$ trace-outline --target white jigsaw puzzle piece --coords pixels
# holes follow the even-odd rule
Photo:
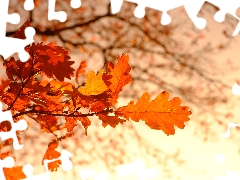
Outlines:
[[[130,2],[138,4],[134,12],[135,17],[141,18],[144,17],[145,13],[145,9],[146,7],[161,11],[162,11],[162,15],[161,22],[162,25],[166,25],[170,23],[171,22],[171,18],[167,12],[175,8],[182,6],[184,6],[185,9],[188,16],[192,21],[197,28],[201,29],[205,28],[207,23],[206,19],[197,16],[202,7],[205,2],[208,2],[220,8],[220,11],[219,11],[215,14],[214,19],[218,22],[223,22],[227,13],[231,14],[233,16],[240,21],[240,18],[236,15],[236,11],[240,6],[240,0],[185,0],[167,0],[169,1],[161,0],[124,0]],[[123,0],[110,0],[111,2],[111,9],[113,14],[115,14],[119,12],[123,3]],[[232,33],[233,36],[237,35],[240,31],[240,22],[239,22],[233,34]]]
[[[48,3],[48,19],[49,21],[54,20],[59,20],[61,22],[65,22],[67,18],[67,13],[64,11],[60,11],[56,12],[55,9],[56,0],[49,0]]]
[[[55,9],[56,0],[48,0],[48,19],[49,21],[54,20],[59,20],[61,22],[65,22],[67,19],[67,13],[64,11],[60,11],[56,12]],[[79,8],[81,5],[81,0],[71,0],[70,4],[72,8]]]
[[[26,52],[24,48],[28,45],[34,42],[33,38],[35,34],[35,29],[31,27],[26,28],[25,32],[26,38],[27,39],[22,39],[6,37],[6,28],[7,22],[11,23],[12,24],[18,24],[20,20],[20,18],[19,14],[15,13],[11,14],[8,14],[9,0],[1,0],[0,3],[0,29],[0,54],[6,59],[15,53],[18,53],[19,57],[22,62],[26,62],[29,58],[30,57],[28,53]]]
[[[33,38],[35,34],[36,33],[34,28],[32,27],[28,27],[25,29],[25,33],[26,39],[22,40],[22,39],[6,37],[6,28],[7,22],[11,23],[12,24],[17,24],[20,22],[20,18],[19,14],[15,13],[11,14],[8,14],[9,0],[1,0],[0,3],[0,35],[0,54],[6,59],[12,55],[17,52],[19,56],[19,58],[22,62],[26,62],[29,58],[29,54],[25,51],[24,47],[34,42]],[[63,11],[55,12],[55,8],[56,0],[48,0],[48,20],[58,20],[62,22],[66,21],[67,17],[67,13]],[[33,10],[34,8],[34,4],[33,0],[25,0],[24,5],[24,9],[28,11]],[[81,0],[71,0],[71,6],[74,8],[79,8],[81,5]]]
[[[80,7],[81,5],[81,0],[71,0],[71,4],[70,2],[71,7],[75,9]]]
[[[220,134],[220,136],[224,138],[228,138],[230,135],[230,128],[236,127],[240,127],[240,124],[235,123],[231,122],[228,122],[228,128],[226,133]]]
[[[174,9],[178,7],[184,6],[189,17],[193,21],[194,25],[200,29],[204,28],[206,26],[206,22],[207,21],[202,18],[197,17],[197,15],[199,11],[204,3],[204,0],[194,0],[196,1],[188,0],[167,0],[169,1],[161,0],[147,0],[149,1],[143,0],[125,0],[129,2],[135,3],[138,5],[137,6],[134,12],[135,17],[141,18],[145,16],[145,9],[146,7],[161,11],[162,13],[161,24],[163,25],[167,25],[171,22],[171,18],[168,13],[168,11]],[[111,3],[112,13],[115,14],[119,12],[123,3],[123,0],[111,0]]]
[[[9,121],[11,124],[11,130],[7,132],[0,132],[0,137],[3,141],[12,138],[13,140],[13,146],[15,150],[20,150],[23,146],[24,145],[20,145],[17,137],[16,132],[18,130],[26,130],[28,126],[27,122],[23,119],[22,119],[15,123],[13,122],[12,115],[10,111],[7,111],[3,112],[2,109],[2,104],[0,101],[0,123],[4,121]]]
[[[236,14],[237,9],[240,7],[240,1],[238,0],[209,0],[206,2],[208,2],[220,8],[220,10],[216,13],[214,17],[215,21],[219,22],[223,22],[225,20],[226,14],[229,14],[236,18],[239,21],[238,24],[233,33],[232,36],[236,36],[240,31],[240,19]]]
[[[34,4],[33,0],[25,0],[24,5],[24,9],[28,11],[30,11],[34,9]]]
[[[51,180],[48,168],[48,163],[53,162],[59,160],[61,160],[62,164],[61,166],[64,171],[68,171],[72,169],[73,167],[73,165],[70,159],[73,155],[69,152],[67,150],[63,149],[59,158],[57,158],[49,160],[44,160],[44,165],[46,172],[37,175],[33,175],[33,166],[30,164],[25,164],[23,167],[23,171],[27,178],[23,179],[26,180]]]

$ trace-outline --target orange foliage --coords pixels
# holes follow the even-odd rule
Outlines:
[[[87,96],[92,95],[97,95],[102,93],[108,89],[103,80],[102,81],[102,77],[103,71],[100,71],[96,77],[94,71],[90,71],[88,74],[87,79],[85,86],[86,87],[81,87],[78,89],[80,93]]]
[[[22,166],[16,166],[12,168],[3,168],[4,173],[6,180],[14,180],[25,179],[26,177],[27,176],[23,173],[22,168]]]
[[[19,60],[16,60],[12,57],[5,61],[4,64],[8,80],[2,82],[0,86],[0,99],[8,108],[13,114],[14,122],[18,121],[23,115],[27,115],[37,122],[44,133],[51,133],[55,136],[55,140],[50,142],[43,159],[51,159],[59,157],[60,153],[55,150],[59,141],[64,140],[74,135],[73,131],[74,127],[78,125],[76,121],[80,121],[84,127],[87,136],[87,129],[91,124],[89,117],[94,115],[98,116],[102,123],[103,127],[109,126],[115,127],[120,123],[126,122],[130,118],[135,121],[143,120],[150,128],[160,130],[167,134],[174,135],[174,124],[180,128],[184,128],[184,122],[188,121],[191,113],[186,106],[180,106],[181,102],[181,98],[174,98],[169,101],[169,93],[165,91],[159,94],[153,101],[149,101],[150,97],[146,91],[135,105],[132,101],[126,106],[115,109],[113,107],[117,101],[122,88],[130,82],[132,78],[130,74],[131,67],[128,63],[129,59],[127,55],[118,56],[118,61],[116,65],[109,61],[106,73],[102,69],[96,76],[93,70],[88,73],[85,85],[78,87],[70,83],[64,82],[65,78],[71,79],[74,75],[74,70],[71,66],[74,62],[70,60],[69,51],[65,50],[61,47],[55,46],[51,43],[46,45],[33,43],[25,48],[30,55],[30,59],[24,63]],[[21,171],[21,167],[16,167],[13,174],[13,170],[5,169],[4,171],[7,177],[14,179],[10,174],[14,176],[22,177]],[[76,78],[85,72],[86,62],[82,61],[76,73]],[[52,171],[56,170],[61,162],[57,161],[49,164],[49,169]],[[26,22],[23,27],[13,36],[17,37],[22,37],[22,31],[27,27]],[[62,132],[63,136],[59,137],[53,132],[62,130],[65,128],[67,129],[67,133]],[[59,124],[58,119],[61,115],[65,120],[64,124]],[[84,114],[80,112],[81,108],[90,110]],[[42,76],[46,77],[43,82]]]
[[[44,160],[46,159],[48,160],[55,159],[59,157],[60,157],[61,154],[57,151],[55,149],[57,148],[58,144],[58,142],[57,141],[53,141],[49,143],[47,151],[46,151],[42,161],[42,164],[44,164]],[[52,171],[56,171],[59,166],[62,163],[60,162],[62,161],[58,160],[50,163],[48,163],[48,169]]]
[[[164,91],[156,97],[153,101],[149,102],[150,97],[148,93],[147,92],[142,95],[138,102],[134,105],[134,101],[130,101],[128,105],[117,109],[120,113],[124,114],[125,119],[129,119],[130,118],[135,121],[138,122],[140,119],[144,121],[150,128],[158,130],[163,130],[164,133],[168,135],[171,134],[171,135],[175,134],[174,125],[178,127],[183,129],[185,125],[184,126],[184,122],[188,121],[190,118],[188,117],[191,113],[186,106],[180,106],[181,102],[181,99],[177,97],[173,98],[172,100],[168,101],[169,96],[169,92]]]

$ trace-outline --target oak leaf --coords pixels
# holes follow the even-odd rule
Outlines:
[[[69,132],[73,131],[74,127],[75,127],[79,124],[77,124],[77,119],[76,118],[68,117],[66,115],[65,119],[66,121],[65,125],[67,129],[68,133]]]
[[[102,79],[103,70],[99,72],[97,76],[95,75],[94,71],[90,71],[88,74],[86,82],[85,87],[79,87],[79,92],[84,95],[88,96],[93,95],[97,95],[102,93],[108,89],[106,85]]]
[[[187,117],[191,114],[191,111],[188,111],[188,107],[186,106],[180,106],[181,102],[181,99],[177,97],[173,98],[172,100],[168,101],[169,96],[169,92],[164,91],[158,95],[154,100],[149,102],[150,98],[150,97],[149,93],[145,92],[141,97],[138,102],[134,105],[134,100],[130,101],[128,105],[119,108],[114,112],[117,112],[122,113],[125,118],[127,119],[131,118],[133,120],[137,122],[141,119],[141,120],[145,121],[145,124],[149,126],[151,128],[157,130],[162,130],[165,134],[170,135],[176,134],[175,133],[174,125],[182,129],[185,127],[184,122],[188,121],[191,118]]]
[[[9,154],[12,152],[8,151],[4,153],[1,153],[0,156],[1,161],[2,160],[11,155]]]
[[[25,33],[25,29],[28,27],[33,27],[33,26],[29,21],[28,19],[15,33],[12,37],[15,38],[22,39],[26,39]]]
[[[8,168],[3,168],[4,173],[6,180],[14,180],[25,179],[26,177],[27,176],[23,173],[22,168],[22,166],[14,166],[16,167]]]
[[[97,114],[97,116],[98,116],[101,121],[102,119],[102,125],[104,128],[108,125],[109,125],[114,128],[119,124],[119,121],[122,125],[123,123],[123,122],[127,121],[118,117],[120,116],[111,116],[107,114]]]
[[[77,82],[78,80],[80,76],[80,75],[85,73],[85,68],[87,67],[86,62],[84,59],[83,61],[81,61],[80,65],[77,70],[76,73],[76,77],[75,78]]]
[[[77,121],[80,121],[84,127],[85,129],[85,133],[87,136],[87,129],[89,125],[90,127],[91,123],[91,122],[88,117],[78,117],[72,118],[74,117],[69,117],[65,116],[66,123],[65,126],[66,127],[68,132],[74,131],[73,130],[76,125],[77,127]],[[80,114],[81,113],[77,114],[80,115]]]
[[[41,81],[41,82],[40,84],[44,86],[48,85],[49,83],[50,87],[51,87],[55,89],[58,89],[62,91],[72,91],[72,84],[66,82],[62,82],[53,80],[51,81]]]
[[[39,116],[35,119],[40,123],[41,130],[45,132],[50,133],[58,129],[58,124],[57,126],[58,121],[57,117],[48,115],[43,115],[45,116]]]
[[[69,51],[63,49],[62,47],[58,46],[54,46],[52,42],[46,45],[44,45],[41,43],[37,44],[33,43],[30,47],[26,48],[29,53],[30,54],[34,54],[34,56],[30,58],[34,59],[34,62],[38,61],[37,62],[34,67],[37,69],[41,69],[41,71],[45,73],[47,77],[51,78],[55,76],[59,81],[64,81],[64,78],[72,79],[70,78],[74,76],[74,69],[70,66],[75,63],[73,62],[75,61],[68,61],[70,60]]]
[[[118,94],[122,91],[123,86],[124,86],[130,82],[132,78],[130,74],[129,73],[131,69],[130,65],[128,64],[129,58],[130,57],[124,54],[120,57],[119,55],[118,58],[118,62],[116,66],[111,62],[108,63],[108,74],[106,73],[103,74],[103,79],[106,85],[108,85],[109,83],[108,89],[108,93],[111,94],[112,98],[110,101],[111,105],[115,104],[116,103],[118,98]]]
[[[0,92],[4,90],[9,84],[11,81],[9,80],[1,80],[0,91]]]
[[[55,141],[51,141],[48,145],[48,149],[46,151],[42,161],[42,164],[44,164],[44,160],[46,159],[49,160],[59,158],[61,154],[57,151],[55,150],[58,146],[59,143],[58,142],[54,140]],[[57,169],[61,163],[61,160],[56,160],[56,161],[48,163],[48,169],[51,171],[57,171]]]

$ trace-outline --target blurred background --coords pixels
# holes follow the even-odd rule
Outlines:
[[[123,88],[118,103],[115,108],[125,105],[131,100],[137,101],[142,94],[147,91],[153,100],[161,91],[169,91],[172,98],[177,96],[183,100],[182,105],[190,107],[192,114],[184,129],[175,128],[175,135],[168,136],[161,131],[152,130],[142,122],[129,121],[114,128],[109,127],[103,128],[97,117],[91,117],[92,124],[88,129],[88,135],[84,135],[84,129],[81,124],[73,130],[77,134],[65,142],[61,142],[61,147],[74,154],[73,160],[74,168],[68,172],[59,171],[51,173],[52,179],[107,179],[136,180],[143,176],[147,179],[176,180],[212,180],[218,176],[227,176],[227,171],[234,172],[240,171],[240,147],[239,143],[240,131],[238,127],[231,129],[231,135],[227,138],[223,138],[218,134],[226,132],[228,122],[238,123],[240,116],[239,96],[233,95],[231,91],[232,85],[240,79],[240,63],[239,58],[240,36],[231,36],[239,20],[228,14],[223,23],[218,23],[212,18],[219,8],[209,3],[205,3],[198,16],[207,19],[207,27],[202,30],[197,29],[187,15],[183,6],[169,11],[172,21],[169,25],[164,26],[160,24],[162,12],[146,7],[146,15],[142,18],[137,18],[133,15],[136,4],[124,1],[120,13],[112,14],[110,0],[82,0],[81,8],[71,9],[70,0],[60,0],[56,2],[56,11],[66,11],[68,16],[67,21],[61,22],[54,20],[49,22],[47,17],[48,7],[47,0],[34,0],[35,6],[33,11],[28,12],[23,9],[24,0],[10,0],[9,13],[18,12],[21,16],[21,22],[17,25],[7,24],[7,36],[12,36],[21,25],[28,19],[36,30],[35,43],[42,42],[46,45],[50,42],[70,50],[71,59],[76,62],[73,66],[76,70],[84,59],[87,63],[87,68],[85,76],[69,81],[79,86],[85,82],[86,75],[91,70],[98,72],[106,67],[107,62],[111,61],[116,63],[118,55],[126,54],[130,56],[131,74],[133,78],[132,83]],[[30,162],[34,167],[36,175],[45,171],[41,163],[41,158],[36,159],[36,155],[43,157],[48,144],[50,135],[42,133],[39,127],[29,117],[25,119],[31,121],[32,126],[21,136],[24,141],[24,149],[15,152],[18,159],[18,165],[23,165]],[[0,72],[2,79],[6,76],[3,68]]]

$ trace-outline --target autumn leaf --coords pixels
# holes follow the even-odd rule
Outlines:
[[[12,152],[8,151],[4,153],[0,153],[0,159],[2,160],[11,155],[9,154]]]
[[[28,19],[16,32],[13,36],[13,38],[24,39],[26,39],[25,33],[25,29],[28,27],[33,27],[33,26],[29,21]]]
[[[0,124],[0,132],[7,132],[11,130],[12,128],[12,126],[10,122],[6,120],[4,122],[3,120]]]
[[[188,111],[188,107],[184,106],[180,106],[181,102],[181,99],[177,97],[173,98],[172,100],[168,101],[169,96],[169,92],[164,91],[158,95],[154,100],[149,102],[150,98],[150,96],[147,92],[142,95],[138,102],[134,105],[134,100],[130,101],[128,105],[119,108],[114,112],[121,113],[127,119],[131,118],[133,120],[137,122],[141,119],[142,120],[146,122],[144,123],[150,127],[150,128],[158,130],[162,130],[165,134],[170,135],[176,134],[175,133],[174,125],[182,129],[185,127],[184,122],[188,121],[191,118],[187,117],[191,114],[191,111]]]
[[[45,159],[50,160],[54,159],[59,158],[61,154],[57,151],[55,150],[58,146],[58,142],[54,140],[55,141],[51,141],[48,146],[48,149],[46,151],[42,161],[42,164],[44,164],[44,161]],[[61,163],[61,161],[60,160],[56,160],[56,161],[48,163],[48,169],[53,172],[53,171],[57,171],[57,169]]]
[[[47,107],[48,104],[44,101],[41,99],[37,97],[30,97],[32,96],[28,97],[29,99],[30,100],[35,103],[42,106]]]
[[[87,129],[91,124],[91,122],[88,117],[84,117],[80,118],[80,120],[85,129],[85,135],[87,135]]]
[[[85,68],[87,67],[86,62],[84,59],[83,61],[81,61],[80,65],[77,70],[76,73],[76,77],[75,78],[77,82],[78,80],[80,76],[80,75],[85,73]]]
[[[68,61],[70,60],[69,51],[63,49],[62,47],[58,46],[54,46],[52,42],[46,45],[41,44],[43,43],[37,44],[33,43],[30,47],[26,48],[29,53],[30,54],[34,54],[34,56],[30,58],[35,59],[33,60],[38,62],[33,66],[37,69],[39,69],[46,74],[47,77],[51,78],[55,76],[58,80],[62,82],[65,78],[72,79],[70,78],[74,76],[74,69],[70,66],[75,63],[73,62],[75,61]]]
[[[26,177],[27,176],[23,173],[22,168],[22,166],[14,166],[16,167],[8,168],[3,168],[4,173],[6,180],[14,180],[25,179]]]
[[[96,102],[92,104],[91,103],[90,111],[93,112],[99,112],[103,110],[106,106],[104,102],[100,101],[98,101]]]
[[[47,107],[42,108],[47,111],[50,111],[61,112],[64,106],[60,101],[60,98],[63,96],[60,94],[52,95],[48,95],[45,91],[45,93],[43,93],[39,95],[39,99],[42,99],[40,100],[47,103]]]
[[[74,131],[73,130],[76,125],[77,127],[77,121],[80,121],[84,127],[85,129],[85,133],[87,136],[87,129],[89,125],[90,127],[91,123],[91,122],[88,117],[78,117],[72,118],[74,117],[68,117],[66,116],[65,118],[66,122],[65,127],[66,127],[68,132]],[[77,114],[80,115],[80,113]]]
[[[68,133],[69,132],[73,131],[74,127],[78,126],[77,125],[77,119],[75,118],[69,117],[65,117],[66,122],[65,125],[67,129]]]
[[[1,80],[0,91],[2,91],[8,86],[11,81],[9,80]]]
[[[90,71],[87,77],[87,78],[86,82],[85,87],[79,87],[79,92],[84,95],[90,96],[91,95],[97,95],[102,93],[108,89],[106,85],[102,79],[103,70],[99,72],[97,76],[96,77],[94,71]]]
[[[119,124],[119,121],[122,125],[123,123],[123,122],[127,121],[118,117],[120,116],[111,116],[107,114],[97,114],[97,116],[98,116],[101,121],[102,119],[102,125],[104,128],[108,125],[109,125],[114,128]]]
[[[50,133],[58,129],[59,126],[57,124],[58,120],[55,116],[45,115],[43,116],[39,116],[35,119],[40,123],[41,130],[45,132]]]
[[[63,82],[53,80],[51,81],[41,81],[41,83],[39,83],[43,86],[46,86],[48,84],[51,86],[49,87],[54,87],[54,89],[58,89],[62,91],[72,91],[72,85],[71,83]]]
[[[108,89],[108,93],[111,94],[112,97],[111,102],[112,105],[116,103],[118,98],[118,94],[122,91],[123,86],[124,86],[130,82],[132,78],[130,74],[129,73],[131,69],[130,65],[128,64],[129,58],[130,57],[124,54],[120,57],[119,55],[118,58],[118,62],[116,66],[111,62],[108,63],[108,74],[106,73],[103,74],[103,79],[106,85],[108,85],[109,83]]]

